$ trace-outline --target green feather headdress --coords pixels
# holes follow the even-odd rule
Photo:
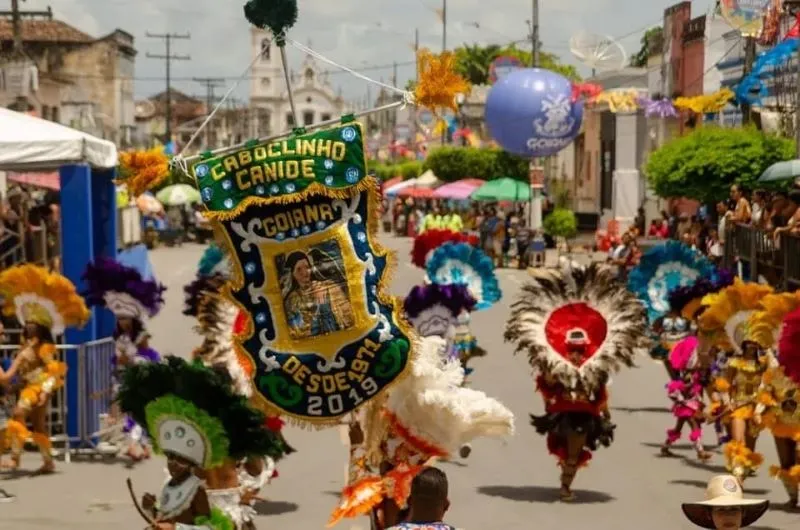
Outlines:
[[[167,357],[163,363],[147,363],[127,367],[122,374],[122,383],[117,398],[121,410],[132,417],[139,425],[146,426],[157,450],[162,451],[159,434],[162,427],[181,422],[200,435],[205,446],[202,467],[215,467],[227,458],[238,460],[253,456],[268,456],[275,460],[280,459],[285,453],[286,448],[280,437],[266,427],[266,416],[248,405],[246,400],[235,393],[230,378],[227,374],[212,370],[199,363],[191,363],[176,357]]]

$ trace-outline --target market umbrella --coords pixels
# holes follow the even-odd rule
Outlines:
[[[796,177],[800,176],[800,159],[778,162],[772,165],[764,171],[757,181],[761,182],[770,182],[786,180],[790,180]]]
[[[381,188],[384,192],[403,181],[402,177],[400,176],[396,176],[387,180],[381,184]]]
[[[164,210],[163,205],[157,200],[155,196],[148,192],[137,197],[136,202],[137,207],[144,213],[149,214],[158,213]]]
[[[160,202],[166,206],[178,206],[200,202],[201,198],[199,191],[193,186],[186,184],[175,184],[164,188],[157,193],[156,197]]]
[[[469,199],[472,193],[483,185],[485,181],[478,179],[469,178],[446,184],[436,189],[433,193],[434,197],[457,200],[462,200]]]
[[[416,179],[410,179],[403,181],[399,182],[389,187],[384,188],[383,193],[387,196],[392,197],[396,196],[402,190],[409,187],[414,187],[416,184]]]
[[[435,190],[430,188],[412,187],[408,187],[399,191],[396,196],[400,198],[431,198],[435,197]]]
[[[505,177],[489,181],[484,184],[470,195],[470,199],[482,201],[512,201],[516,202],[525,201],[530,201],[531,195],[531,190],[530,186],[527,182]]]

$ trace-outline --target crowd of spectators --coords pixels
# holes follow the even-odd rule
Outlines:
[[[59,194],[55,191],[32,188],[17,185],[9,188],[5,196],[0,195],[0,266],[7,267],[21,261],[34,262],[56,269],[60,268],[60,238],[59,234],[60,218]]]

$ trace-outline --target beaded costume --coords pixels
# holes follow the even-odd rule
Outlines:
[[[545,415],[531,417],[532,424],[540,434],[546,434],[548,450],[556,457],[561,470],[561,499],[573,500],[571,486],[578,469],[586,465],[599,445],[610,446],[615,426],[610,421],[607,387],[611,373],[623,366],[632,366],[636,356],[647,352],[650,345],[645,309],[615,276],[612,269],[595,264],[585,269],[570,266],[557,271],[547,270],[538,272],[533,282],[525,285],[519,298],[512,306],[511,315],[506,325],[505,339],[516,344],[515,353],[526,353],[537,375],[536,388],[545,400]]]

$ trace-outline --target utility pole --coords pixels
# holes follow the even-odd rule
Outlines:
[[[532,19],[531,23],[532,27],[531,33],[532,51],[532,67],[536,67],[540,64],[539,57],[539,0],[532,0]]]
[[[447,0],[442,0],[442,23],[443,27],[442,42],[442,52],[447,51]],[[441,137],[441,143],[443,147],[446,144],[448,132],[448,127],[446,124]]]
[[[389,120],[389,124],[391,128],[390,136],[392,145],[395,145],[397,141],[397,116],[398,110],[396,108],[390,111]],[[392,86],[397,87],[397,70],[398,66],[396,60],[393,64]],[[390,151],[393,160],[396,155],[396,151],[393,153]]]
[[[532,230],[540,230],[542,226],[542,192],[541,188],[542,184],[539,180],[543,175],[544,169],[541,165],[541,161],[534,158],[532,158],[529,165],[529,178],[531,187],[531,191],[528,216],[529,225]],[[531,37],[532,50],[531,65],[534,69],[540,65],[539,39],[539,0],[532,0]]]
[[[19,9],[19,0],[11,0],[12,22],[13,44],[13,50],[16,56],[17,55],[21,54],[23,45],[22,34],[21,17]]]
[[[153,59],[160,59],[165,61],[166,75],[166,107],[165,111],[166,117],[165,144],[168,144],[172,138],[172,116],[171,79],[171,62],[174,60],[182,60],[187,61],[191,59],[190,55],[176,55],[171,53],[171,44],[172,40],[187,40],[191,38],[190,33],[182,34],[167,33],[163,34],[155,34],[147,32],[145,37],[165,40],[165,55],[147,53],[145,57]]]
[[[411,105],[409,109],[410,116],[412,117],[412,143],[411,143],[415,159],[417,158],[417,141],[418,127],[417,122],[419,117],[417,113],[416,106]],[[415,60],[416,62],[419,50],[419,31],[417,27],[415,30],[414,53]],[[419,73],[418,68],[415,67],[415,87],[419,79]]]
[[[744,48],[745,54],[742,78],[746,77],[752,70],[753,64],[755,60],[756,50],[756,39],[752,36],[747,36],[745,39]],[[742,118],[742,125],[749,125],[752,119],[751,106],[748,104],[743,103],[741,106]]]
[[[794,130],[796,145],[796,158],[800,158],[800,47],[798,47],[797,56],[797,65],[795,95],[795,107]],[[800,0],[784,0],[783,6],[787,13],[795,17],[800,13]]]
[[[207,111],[206,115],[210,116],[212,112],[212,107],[216,101],[215,92],[214,94],[215,89],[224,86],[225,79],[219,78],[196,78],[193,80],[206,86],[206,101]],[[211,125],[210,123],[205,126],[205,146],[207,150],[212,149],[211,142]]]

